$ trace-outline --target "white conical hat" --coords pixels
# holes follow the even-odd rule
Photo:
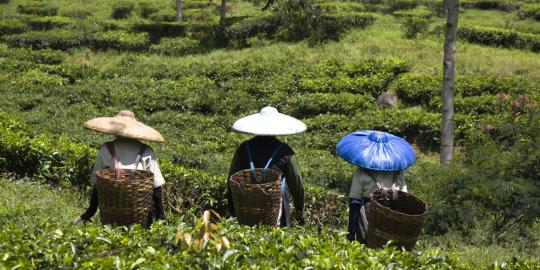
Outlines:
[[[91,119],[84,123],[85,128],[99,132],[118,136],[127,138],[158,142],[164,142],[164,138],[158,131],[136,120],[134,113],[128,110],[122,110],[114,117],[103,117]]]
[[[238,120],[233,124],[232,128],[237,131],[262,136],[267,136],[288,135],[300,133],[306,130],[306,125],[298,119],[278,112],[276,108],[267,106],[258,113],[247,116]]]

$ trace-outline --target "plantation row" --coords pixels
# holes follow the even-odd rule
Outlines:
[[[277,268],[302,269],[310,267],[328,269],[349,269],[361,267],[368,269],[384,269],[389,266],[406,269],[474,269],[475,265],[466,265],[455,256],[443,255],[437,248],[416,252],[405,252],[391,248],[375,250],[347,241],[339,230],[327,227],[320,231],[315,228],[301,227],[277,229],[266,227],[253,227],[239,226],[233,219],[219,220],[212,235],[228,237],[230,243],[227,247],[211,241],[203,247],[177,245],[177,231],[191,234],[195,240],[200,238],[201,221],[188,212],[170,216],[169,226],[157,222],[148,230],[143,230],[140,226],[112,228],[95,223],[79,226],[70,226],[71,216],[78,214],[79,197],[68,190],[59,191],[34,183],[9,181],[1,179],[0,184],[0,218],[0,253],[0,267],[9,268],[17,267],[22,269],[63,268],[94,269],[112,268],[123,269],[163,269],[167,268],[178,269],[273,269]],[[485,269],[533,269],[540,267],[537,263],[515,259],[504,263],[490,262]],[[30,199],[25,201],[19,197]]]

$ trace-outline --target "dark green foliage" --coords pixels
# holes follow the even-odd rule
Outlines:
[[[405,33],[405,37],[411,39],[413,39],[417,37],[417,35],[426,32],[428,29],[430,24],[430,20],[425,18],[414,16],[408,16],[403,18],[402,19],[402,27]]]
[[[512,4],[511,1],[497,0],[463,0],[465,1],[460,1],[460,6],[463,8],[472,9],[493,10],[499,10],[508,11],[518,5],[516,4]]]
[[[176,21],[176,13],[174,10],[170,9],[163,9],[154,13],[149,17],[152,21],[161,22],[172,22]]]
[[[156,2],[139,2],[138,4],[137,2],[137,7],[139,14],[142,18],[150,18],[150,16],[156,13],[162,9],[166,9],[167,8],[163,6],[159,6]]]
[[[468,97],[456,97],[454,101],[454,112],[467,115],[498,114],[501,110],[501,104],[498,98],[494,95],[485,94],[487,95]],[[432,99],[429,105],[429,110],[435,112],[440,112],[442,105],[442,100],[440,96],[437,96]]]
[[[512,48],[527,49],[536,52],[540,51],[540,35],[535,34],[523,33],[511,30],[472,26],[460,26],[458,32],[458,37],[472,43],[476,43],[484,45],[499,47]]]
[[[183,8],[186,9],[204,9],[210,7],[215,10],[216,9],[220,7],[215,3],[211,1],[205,0],[192,0],[190,1],[183,1]]]
[[[143,31],[149,33],[153,39],[158,39],[162,37],[171,37],[182,36],[186,35],[190,25],[186,23],[168,22],[152,22],[148,23],[137,23],[132,25],[132,30],[138,32]]]
[[[36,15],[41,16],[55,16],[57,13],[58,8],[56,7],[50,6],[44,1],[28,1],[26,2],[22,2],[17,5],[17,11],[22,14]]]
[[[91,16],[92,14],[92,12],[88,10],[80,8],[81,7],[72,7],[68,8],[64,8],[60,9],[59,14],[60,15],[66,17],[77,19],[85,19]]]
[[[9,0],[0,0],[0,4],[8,4],[9,2]]]
[[[95,49],[111,49],[133,51],[141,51],[147,49],[149,45],[149,35],[146,33],[132,33],[120,30],[115,31],[110,31],[97,33],[93,37],[86,41],[88,46]]]
[[[351,28],[364,28],[371,25],[375,21],[375,17],[373,15],[365,13],[349,12],[340,12],[335,14],[326,14],[321,16],[319,20],[315,24],[315,32],[310,37],[310,42],[319,42],[329,40],[338,41],[340,37],[341,33]]]
[[[343,93],[336,94],[330,93],[317,93],[313,94],[303,94],[296,96],[289,100],[287,104],[291,109],[286,110],[296,117],[304,117],[321,114],[330,113],[341,113],[351,115],[353,115],[360,111],[363,111],[374,108],[374,98],[370,95]]]
[[[20,34],[8,36],[2,38],[9,46],[16,47],[31,47],[35,49],[39,49],[48,48],[53,49],[66,50],[70,48],[79,47],[82,45],[82,39],[83,37],[81,33],[76,31],[61,29],[53,29],[48,31],[31,31]]]
[[[162,54],[160,55],[178,56],[200,52],[199,41],[194,39],[188,38],[162,38],[159,44],[155,44],[150,47],[149,51],[153,53]]]
[[[279,23],[276,17],[272,15],[265,15],[263,16],[259,16],[246,18],[233,23],[226,28],[226,36],[230,42],[232,42],[238,47],[244,47],[248,46],[247,40],[249,37],[253,37],[257,35],[261,35],[272,36],[277,29]]]
[[[419,1],[411,0],[387,0],[386,3],[391,11],[396,10],[408,9],[412,9],[418,6],[419,5]]]
[[[524,18],[529,17],[536,19],[534,20],[540,21],[540,3],[534,3],[529,4],[524,4],[519,11],[520,17]]]
[[[114,2],[112,6],[111,14],[111,18],[116,19],[125,19],[129,17],[134,8],[134,3],[130,2],[123,1]]]
[[[61,28],[69,25],[74,24],[75,21],[72,19],[64,17],[48,16],[46,17],[38,17],[29,19],[27,23],[29,27],[33,30],[49,30],[55,28]]]
[[[39,64],[47,64],[51,65],[60,64],[64,59],[64,54],[58,51],[48,50],[34,50],[22,48],[7,48],[5,49],[0,47],[0,58],[15,58],[13,59],[28,61]]]
[[[20,33],[25,31],[28,29],[27,25],[23,22],[19,20],[0,20],[0,36],[5,35]]]
[[[366,11],[366,9],[365,5],[360,3],[354,2],[321,2],[319,5],[322,10],[329,12],[352,12],[350,11],[357,12],[361,12]]]

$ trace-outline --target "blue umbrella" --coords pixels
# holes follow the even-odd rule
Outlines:
[[[336,147],[337,152],[340,157],[349,162],[360,167],[380,171],[400,171],[412,165],[416,159],[416,155],[411,145],[403,139],[397,136],[384,132],[369,130],[364,130],[351,133],[341,138]]]

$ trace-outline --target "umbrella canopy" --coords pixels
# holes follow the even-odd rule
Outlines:
[[[84,127],[88,129],[107,134],[109,134],[127,138],[158,142],[164,142],[164,138],[158,131],[138,121],[135,117],[133,112],[127,110],[123,110],[113,117],[103,117],[91,119],[84,123]]]
[[[384,132],[369,130],[364,130],[351,133],[341,138],[336,147],[336,151],[340,157],[349,162],[360,167],[380,171],[400,171],[412,165],[416,160],[416,155],[411,145],[403,139],[397,136]]]
[[[247,116],[240,119],[235,122],[232,127],[234,130],[245,133],[261,136],[266,136],[289,135],[300,133],[306,130],[306,125],[298,119],[278,112],[276,108],[267,106],[258,113]]]

